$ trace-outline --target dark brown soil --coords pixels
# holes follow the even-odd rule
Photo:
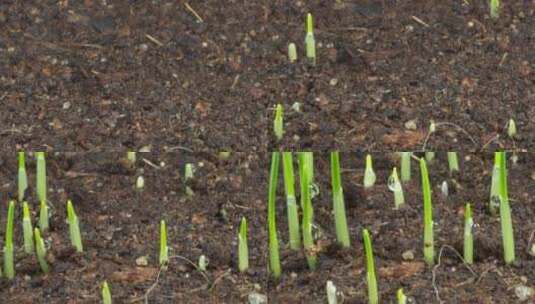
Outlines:
[[[196,151],[231,149],[238,151],[264,150],[280,146],[321,149],[338,148],[349,151],[360,149],[422,149],[430,120],[443,124],[424,146],[431,149],[535,148],[534,64],[535,6],[533,1],[505,1],[502,16],[496,23],[488,18],[487,1],[344,1],[306,1],[190,1],[191,12],[181,1],[125,1],[113,3],[93,0],[75,1],[6,1],[0,3],[0,99],[2,106],[0,120],[5,124],[0,133],[4,145],[65,151],[106,151],[151,145],[160,151],[183,147]],[[315,14],[318,66],[311,68],[302,63],[289,67],[285,53],[289,42],[295,42],[303,59],[304,17],[307,12]],[[271,131],[273,115],[272,107],[281,102],[286,108],[286,134],[282,143],[274,143]],[[515,141],[507,138],[504,129],[509,118],[515,119],[520,133]],[[294,102],[302,103],[302,114],[290,109]]]
[[[441,264],[432,270],[422,263],[422,201],[417,165],[413,163],[413,180],[405,185],[407,207],[393,211],[393,197],[384,183],[391,170],[399,161],[391,154],[373,153],[378,183],[368,193],[362,190],[363,154],[342,154],[343,179],[352,244],[351,250],[341,250],[334,245],[334,228],[331,211],[328,155],[316,155],[316,178],[321,194],[314,199],[315,221],[321,235],[319,241],[319,270],[310,272],[302,255],[287,250],[287,231],[282,180],[279,185],[278,208],[278,227],[281,244],[283,276],[279,282],[270,279],[267,269],[267,232],[266,215],[267,180],[270,155],[238,152],[225,161],[209,153],[138,154],[137,168],[130,168],[119,160],[123,154],[101,153],[62,153],[48,155],[50,199],[54,211],[50,231],[46,236],[50,249],[51,274],[41,274],[35,261],[22,253],[20,224],[15,227],[17,254],[16,277],[14,281],[0,280],[0,297],[7,303],[99,303],[99,283],[108,279],[115,303],[142,303],[147,292],[149,303],[246,303],[248,294],[254,291],[269,297],[270,303],[326,303],[324,288],[326,280],[332,280],[343,294],[344,303],[366,303],[366,289],[363,251],[360,230],[366,226],[372,234],[381,298],[386,303],[393,303],[395,291],[401,287],[418,303],[438,303],[438,295],[444,303],[517,303],[514,287],[521,285],[535,287],[535,260],[527,251],[533,241],[535,207],[535,154],[521,153],[517,165],[509,164],[509,182],[518,262],[510,266],[503,264],[499,220],[486,213],[492,163],[491,154],[461,154],[461,172],[453,176],[448,175],[445,154],[438,153],[438,159],[429,166],[432,181],[437,255],[441,257]],[[463,204],[473,202],[476,226],[475,247],[476,261],[471,271],[465,267],[454,251],[462,252]],[[236,272],[237,224],[243,215],[249,220],[251,269],[246,275]],[[8,200],[16,194],[16,162],[13,156],[5,154],[0,159],[0,199],[4,211]],[[72,199],[81,222],[85,251],[82,255],[74,253],[68,239],[64,203],[68,198]],[[158,239],[160,218],[167,220],[172,259],[168,269],[158,274]],[[195,195],[187,197],[182,176],[186,162],[197,163],[194,182],[188,183]],[[207,255],[210,263],[205,273],[199,272],[185,258],[195,263],[201,254]],[[449,181],[451,195],[447,198],[441,196],[438,186],[444,180]],[[33,204],[34,165],[31,159],[28,166],[31,188],[29,201]],[[146,186],[142,193],[132,187],[139,175],[144,175]],[[404,260],[401,255],[408,250],[414,251],[414,260]],[[136,265],[136,259],[147,256],[148,266]],[[0,235],[4,234],[5,212],[1,213]]]

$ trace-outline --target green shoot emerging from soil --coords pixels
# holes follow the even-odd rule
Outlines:
[[[279,253],[279,245],[277,233],[276,222],[276,197],[278,178],[278,174],[280,159],[280,152],[273,152],[272,154],[269,185],[268,196],[268,221],[269,241],[270,263],[270,270],[272,274],[275,278],[279,278],[281,274],[281,269]]]
[[[337,304],[337,291],[336,287],[333,283],[333,282],[329,280],[329,281],[326,282],[326,289],[328,304]]]
[[[136,162],[136,152],[132,152],[131,151],[127,152],[127,159],[132,166],[134,166]]]
[[[500,209],[500,219],[501,223],[503,244],[504,252],[504,259],[507,264],[514,262],[515,258],[515,250],[514,237],[508,193],[506,161],[506,156],[505,152],[495,152],[501,154],[499,158],[500,158],[500,187],[499,191]]]
[[[83,252],[83,248],[80,230],[79,225],[79,221],[72,204],[71,200],[67,200],[67,213],[68,219],[71,244],[76,248],[77,252]]]
[[[306,56],[312,65],[315,66],[316,64],[316,45],[314,36],[314,32],[313,19],[312,15],[309,13],[308,15],[307,13],[306,28],[305,44],[306,50]]]
[[[205,255],[200,255],[198,261],[198,267],[200,271],[206,272],[208,264],[208,261]]]
[[[238,237],[238,267],[240,272],[244,272],[248,270],[249,266],[248,240],[247,236],[248,232],[247,226],[247,222],[244,216],[241,221],[240,226]]]
[[[394,166],[393,171],[388,180],[388,188],[394,193],[395,209],[399,209],[399,207],[405,203],[403,189],[398,177],[397,170],[396,166],[395,168]]]
[[[371,239],[369,233],[367,229],[363,229],[363,239],[365,251],[366,259],[367,278],[368,290],[368,304],[378,304],[379,302],[378,288],[376,276],[375,271],[375,266],[372,246]]]
[[[491,18],[496,19],[498,19],[500,15],[500,9],[501,3],[500,5],[500,0],[490,0],[490,14]]]
[[[34,244],[33,229],[31,221],[29,207],[27,202],[23,202],[23,229],[24,247],[24,251],[28,254],[33,254],[34,250]]]
[[[500,204],[499,195],[500,187],[501,159],[502,153],[495,153],[493,170],[492,173],[491,186],[489,204],[489,210],[492,215],[497,215],[499,208]]]
[[[344,198],[343,189],[341,182],[341,176],[339,158],[339,152],[337,151],[335,152],[331,152],[331,179],[332,183],[333,203],[333,207],[335,219],[335,223],[337,239],[338,243],[342,246],[347,248],[350,247],[350,241],[346,215]]]
[[[281,140],[283,136],[284,132],[283,127],[283,108],[281,104],[277,104],[275,110],[274,127],[273,125],[274,131],[274,133],[277,140]]]
[[[410,152],[401,152],[400,157],[401,155],[401,180],[402,182],[406,182],[411,180],[411,159],[412,153]]]
[[[290,63],[294,63],[297,59],[297,54],[296,45],[294,43],[290,43],[288,46],[288,56]]]
[[[435,156],[435,152],[425,152],[425,158],[428,163],[432,162],[434,160]]]
[[[112,304],[112,299],[110,290],[107,282],[105,280],[102,285],[102,303],[105,304]]]
[[[47,201],[47,190],[46,173],[46,169],[45,152],[35,152],[37,165],[36,172],[36,183],[37,193],[39,201]]]
[[[41,201],[40,204],[39,224],[39,226],[40,228],[43,232],[49,228],[49,214],[48,209],[49,209],[47,204],[46,201]]]
[[[26,169],[25,162],[25,152],[18,152],[18,201],[21,202],[24,200],[25,193],[27,189],[28,186]]]
[[[405,304],[407,303],[407,299],[404,293],[402,288],[400,288],[399,290],[398,288],[396,295],[398,303],[399,304]]]
[[[449,169],[450,173],[457,171],[459,171],[458,157],[456,152],[447,152],[447,156]]]
[[[434,259],[435,255],[434,248],[433,221],[432,211],[431,190],[428,173],[427,166],[424,158],[420,158],[420,165],[424,206],[424,259],[427,264],[431,266],[434,264]]]
[[[136,190],[141,191],[144,189],[144,185],[145,185],[143,176],[138,176],[138,178],[136,180],[136,186],[135,184]]]
[[[301,194],[303,209],[302,229],[303,233],[303,243],[309,269],[314,270],[316,269],[316,256],[314,240],[312,232],[313,214],[313,209],[310,194],[310,184],[309,177],[310,171],[307,167],[309,164],[301,157],[299,164],[300,181],[301,189]]]
[[[285,189],[286,193],[287,207],[287,211],[289,234],[289,242],[291,250],[298,250],[301,246],[301,240],[299,224],[298,211],[295,194],[295,189],[294,182],[295,184],[294,174],[292,154],[291,152],[283,152],[283,168]]]
[[[6,276],[10,280],[14,278],[15,274],[14,265],[14,253],[13,236],[14,214],[15,202],[10,200],[9,205],[6,226],[6,231],[4,249],[4,272]]]
[[[510,138],[514,138],[517,133],[516,124],[514,120],[512,119],[510,119],[508,123],[508,127],[507,131],[508,135]]]
[[[472,229],[474,224],[472,216],[471,206],[470,203],[467,203],[465,209],[465,215],[464,238],[464,259],[466,264],[473,264],[473,236]]]
[[[376,180],[376,175],[373,169],[372,159],[371,155],[368,154],[366,157],[366,164],[364,176],[364,180],[363,185],[364,183],[364,188],[369,188],[373,186],[375,184]]]
[[[48,273],[49,269],[49,268],[48,264],[46,260],[46,246],[45,248],[44,240],[42,239],[40,230],[37,228],[34,229],[35,246],[37,258],[41,269],[44,273]]]
[[[167,234],[167,230],[165,220],[161,220],[160,229],[160,247],[159,260],[160,266],[165,266],[168,262],[168,255]]]

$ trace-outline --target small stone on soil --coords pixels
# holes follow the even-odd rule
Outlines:
[[[410,120],[406,122],[405,123],[404,125],[406,129],[411,130],[415,130],[417,129],[417,125],[416,120]]]
[[[262,304],[267,303],[267,296],[263,294],[258,294],[260,293],[253,292],[248,295],[248,300],[249,304]]]
[[[408,250],[402,253],[402,258],[405,260],[409,260],[407,261],[414,260],[414,254],[413,250]]]
[[[521,302],[523,302],[531,298],[535,295],[535,292],[533,288],[524,285],[520,285],[515,287],[515,293]]]
[[[148,265],[148,261],[147,256],[142,256],[136,259],[136,265],[141,266],[146,266]]]

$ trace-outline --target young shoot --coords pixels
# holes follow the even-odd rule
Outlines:
[[[363,239],[365,251],[366,263],[367,274],[368,296],[368,304],[379,304],[379,298],[377,281],[375,271],[375,266],[372,246],[371,239],[369,233],[367,229],[363,229]]]
[[[240,228],[238,236],[238,267],[240,272],[244,272],[248,270],[249,266],[248,240],[247,234],[248,234],[247,222],[245,217],[243,217],[240,224]]]
[[[37,228],[34,229],[35,247],[36,253],[39,264],[41,269],[44,273],[48,273],[49,272],[49,268],[48,264],[46,260],[46,248],[44,242],[44,240],[42,239],[40,230]]]
[[[15,275],[14,264],[14,253],[13,236],[14,214],[15,202],[10,200],[8,208],[8,212],[6,226],[6,231],[4,249],[4,271],[5,275],[9,280],[13,279]]]
[[[407,303],[407,299],[404,293],[402,288],[400,288],[399,290],[398,288],[396,295],[398,303],[399,304],[405,304]]]
[[[448,183],[447,181],[443,181],[441,185],[441,191],[443,195],[443,196],[447,198],[449,194],[449,190]]]
[[[308,265],[310,270],[315,270],[317,261],[314,240],[312,231],[313,215],[313,210],[310,193],[310,188],[309,173],[310,171],[307,167],[308,163],[304,161],[300,161],[299,165],[301,196],[303,208],[302,230],[303,236],[303,244]]]
[[[508,123],[508,127],[507,130],[508,136],[512,139],[516,136],[517,132],[516,124],[514,120],[512,119],[510,119]]]
[[[411,160],[412,152],[401,152],[400,157],[401,155],[401,180],[402,182],[406,182],[411,180]]]
[[[338,242],[342,247],[349,248],[350,246],[349,230],[348,230],[344,198],[343,189],[341,181],[341,176],[339,158],[339,152],[337,151],[335,152],[331,152],[330,156],[331,158],[331,179],[332,185],[333,203],[333,207],[335,219],[335,223],[337,239]]]
[[[143,176],[138,176],[138,178],[136,180],[136,188],[138,191],[142,191],[144,187],[144,185],[145,185]]]
[[[376,180],[376,175],[373,169],[372,159],[371,155],[368,154],[366,157],[366,164],[364,176],[364,180],[363,184],[365,189],[371,187],[375,184]]]
[[[435,152],[425,152],[425,158],[428,163],[432,162],[434,160],[435,156]]]
[[[205,255],[201,255],[200,257],[199,255],[198,266],[199,270],[206,272],[207,267],[208,265],[208,261]]]
[[[313,19],[312,15],[309,13],[307,14],[306,25],[306,34],[305,38],[306,56],[309,61],[311,65],[315,66],[316,64],[316,46],[314,34],[314,30]]]
[[[270,176],[268,194],[268,220],[269,242],[270,264],[270,270],[274,278],[278,279],[281,274],[281,269],[279,253],[279,245],[277,233],[276,222],[276,196],[278,180],[278,175],[280,159],[280,152],[272,152],[271,166],[270,171]]]
[[[326,289],[328,304],[337,304],[337,290],[335,285],[334,285],[332,281],[328,280],[326,283]]]
[[[470,265],[473,264],[473,234],[472,229],[474,224],[472,216],[471,206],[470,203],[467,203],[465,209],[465,214],[464,237],[464,259],[465,263]]]
[[[399,207],[405,203],[403,190],[399,178],[398,179],[397,168],[395,167],[394,166],[393,171],[388,180],[388,187],[394,194],[395,210],[399,209]]]
[[[136,152],[129,151],[128,153],[127,151],[127,159],[129,163],[133,166],[135,165],[136,161]]]
[[[288,56],[290,63],[294,63],[297,59],[297,54],[296,45],[294,43],[290,43],[288,46]]]
[[[73,206],[71,200],[67,200],[67,215],[68,219],[70,236],[71,244],[76,248],[77,252],[83,252],[83,248],[80,230],[79,225],[79,220],[76,214]]]
[[[500,0],[490,0],[490,14],[491,18],[496,19],[498,19],[500,15],[500,9],[501,3],[500,5]]]
[[[507,264],[512,264],[515,260],[515,252],[514,235],[511,216],[511,212],[509,204],[507,175],[506,162],[506,156],[505,152],[494,152],[501,154],[500,159],[500,187],[499,191],[500,211],[500,219],[502,231],[502,236],[504,252],[504,259]]]
[[[283,107],[281,104],[277,104],[276,108],[275,109],[275,115],[273,128],[276,139],[280,141],[282,138],[284,133],[283,124]]]
[[[459,171],[459,166],[457,153],[455,152],[447,152],[447,156],[449,169],[450,173],[457,172]]]
[[[46,202],[47,201],[41,201],[40,204],[39,224],[39,226],[42,232],[46,231],[49,227],[49,214],[48,210],[49,208]]]
[[[434,264],[434,259],[435,255],[434,248],[433,221],[432,211],[431,190],[429,179],[428,172],[426,164],[425,159],[421,158],[420,161],[420,167],[421,175],[424,206],[424,259],[427,264],[431,266]]]
[[[102,291],[101,289],[102,295],[102,303],[105,304],[112,304],[112,299],[111,294],[107,281],[104,281],[102,285]]]
[[[167,230],[165,220],[161,220],[160,227],[160,245],[159,260],[160,266],[165,266],[168,262],[168,255],[167,234]]]
[[[27,175],[26,171],[25,158],[25,152],[18,152],[18,201],[21,202],[24,200],[26,190],[27,190],[28,186]]]
[[[195,170],[194,164],[190,163],[187,163],[185,166],[184,180],[187,182],[189,180],[193,179]],[[192,189],[187,185],[185,191],[188,196],[192,196],[194,194]]]
[[[287,211],[289,234],[289,242],[291,250],[298,250],[301,246],[301,240],[299,223],[297,202],[296,204],[295,188],[294,184],[295,184],[293,164],[292,153],[290,152],[282,152],[283,162],[284,183],[285,187],[286,195],[287,207]]]
[[[33,254],[34,250],[34,244],[33,229],[30,214],[29,207],[27,202],[23,202],[23,229],[24,249],[25,253],[29,254]]]
[[[500,173],[501,159],[502,153],[495,153],[493,171],[492,170],[491,186],[489,204],[489,210],[492,215],[497,215],[500,207],[499,193],[500,189]]]
[[[39,201],[47,201],[47,188],[46,173],[46,169],[45,152],[35,152],[37,166],[36,164],[36,184],[37,194]]]

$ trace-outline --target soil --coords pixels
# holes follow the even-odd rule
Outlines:
[[[255,292],[266,295],[271,303],[326,303],[324,283],[331,279],[338,288],[345,303],[366,303],[366,279],[360,231],[365,227],[371,231],[381,299],[386,303],[394,303],[396,289],[401,288],[416,303],[480,303],[518,303],[514,288],[521,285],[535,288],[535,259],[527,250],[534,244],[535,188],[535,153],[519,153],[516,166],[509,161],[509,189],[514,226],[517,261],[508,267],[503,263],[499,220],[486,212],[492,164],[492,154],[460,154],[461,172],[449,175],[444,153],[437,153],[437,158],[429,167],[433,193],[436,251],[441,263],[431,269],[423,263],[422,244],[422,201],[417,163],[413,162],[411,181],[404,184],[406,206],[398,210],[393,210],[393,195],[384,184],[393,167],[400,162],[392,153],[373,153],[377,184],[370,190],[364,191],[361,185],[365,155],[358,153],[342,153],[343,181],[352,246],[346,251],[334,245],[335,236],[332,215],[328,156],[324,153],[315,155],[315,179],[321,193],[313,199],[315,222],[318,234],[319,266],[316,272],[309,271],[302,253],[288,251],[283,182],[279,182],[277,216],[283,274],[279,281],[272,280],[267,270],[267,183],[270,155],[266,153],[234,153],[227,159],[221,159],[214,153],[159,153],[139,153],[135,169],[121,159],[124,154],[104,153],[49,153],[47,160],[50,205],[52,210],[51,230],[45,235],[49,249],[50,274],[42,275],[34,258],[22,254],[20,225],[16,225],[16,278],[12,281],[0,280],[0,297],[7,303],[100,303],[99,285],[104,279],[109,282],[115,303],[143,303],[147,295],[149,303],[247,303],[248,294]],[[464,202],[472,202],[475,222],[475,264],[468,269],[455,252],[462,252]],[[16,196],[17,161],[6,153],[0,160],[1,209],[6,210],[8,199]],[[249,222],[250,271],[244,274],[237,273],[236,256],[238,222],[243,215]],[[68,199],[72,199],[80,220],[85,252],[77,255],[69,244],[64,203]],[[158,265],[159,219],[167,221],[171,260],[167,270],[160,271]],[[28,158],[30,189],[28,195],[35,217],[34,166],[32,159]],[[183,182],[184,163],[195,163],[197,168],[194,180]],[[204,273],[193,267],[201,254],[210,260]],[[143,191],[134,190],[135,179],[144,176],[146,186]],[[450,196],[445,197],[440,193],[439,184],[448,180]],[[0,235],[4,233],[6,212],[2,212]],[[409,249],[414,254],[412,259],[402,258]],[[192,188],[193,196],[186,195],[186,186]]]
[[[137,149],[151,145],[154,150],[169,151],[179,148],[201,151],[228,149],[235,151],[264,151],[280,147],[324,150],[336,148],[344,150],[454,149],[473,150],[504,148],[535,148],[534,64],[535,4],[531,1],[506,1],[499,21],[489,19],[486,1],[344,1],[245,1],[190,1],[189,6],[175,1],[57,1],[7,1],[0,3],[0,99],[2,106],[0,117],[5,126],[0,132],[3,144],[10,147],[64,151],[103,151]],[[310,68],[303,59],[304,17],[308,11],[315,15],[318,65]],[[272,133],[273,105],[284,104],[286,134],[282,142],[274,142]],[[287,44],[297,42],[301,62],[289,66],[286,57]],[[511,117],[517,122],[518,134],[514,140],[507,137],[505,127]],[[437,131],[426,140],[430,120],[437,122]],[[295,102],[302,103],[301,112],[290,109]]]

